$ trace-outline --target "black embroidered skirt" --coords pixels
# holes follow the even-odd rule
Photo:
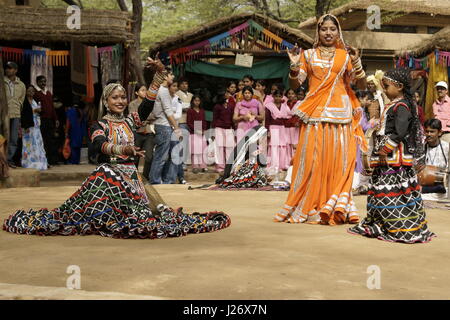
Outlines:
[[[142,183],[139,179],[134,165],[116,165],[102,164],[85,180],[80,188],[58,208],[51,210],[45,209],[24,211],[18,210],[4,221],[3,229],[9,232],[24,234],[51,235],[79,235],[98,234],[104,236],[116,238],[155,238],[176,237],[192,233],[211,232],[229,226],[231,222],[229,216],[221,212],[184,214],[181,209],[175,210],[165,207],[159,215],[153,215],[148,205],[148,200]]]
[[[416,174],[413,168],[404,166],[398,168],[388,167],[379,167],[375,168],[369,183],[369,188],[367,202],[367,217],[357,225],[349,229],[350,233],[363,235],[368,237],[372,237],[387,241],[408,243],[425,242],[429,242],[435,235],[428,228],[419,185]]]

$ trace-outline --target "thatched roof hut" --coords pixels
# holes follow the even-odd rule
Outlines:
[[[290,27],[275,20],[260,14],[247,14],[240,14],[218,19],[214,21],[186,31],[174,36],[169,37],[162,41],[157,43],[150,47],[150,54],[153,54],[157,52],[167,52],[183,46],[187,46],[209,38],[215,35],[228,30],[243,23],[248,20],[251,19],[260,24],[273,33],[287,41],[294,43],[298,43],[299,46],[308,48],[312,46],[313,39],[304,33],[297,29]]]
[[[446,51],[450,51],[450,25],[436,33],[429,39],[421,42],[415,46],[407,49],[406,51],[415,56],[419,57],[424,56],[430,53],[436,49]],[[401,52],[398,53],[401,54]]]
[[[83,9],[81,13],[81,29],[69,29],[67,26],[67,21],[70,15],[67,13],[65,8],[40,8],[22,7],[18,6],[16,7],[6,7],[1,9],[0,14],[0,40],[13,41],[38,41],[61,42],[69,42],[72,40],[87,43],[121,43],[132,41],[132,34],[130,29],[131,17],[129,13],[116,10],[105,10]]]
[[[349,12],[357,11],[361,11],[360,18],[364,20],[367,19],[367,15],[366,11],[369,6],[373,5],[377,5],[385,12],[411,14],[428,14],[435,18],[438,16],[450,16],[450,9],[449,0],[356,0],[330,11],[330,13],[338,17],[344,30],[347,30],[362,23],[359,19],[355,19],[355,13],[352,17],[352,19],[346,19],[342,16]],[[312,17],[299,24],[298,28],[303,29],[313,29],[317,22],[316,17]]]

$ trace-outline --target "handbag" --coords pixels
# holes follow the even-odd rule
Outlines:
[[[67,137],[65,140],[62,152],[63,156],[65,160],[69,159],[71,152],[70,143],[70,139]]]

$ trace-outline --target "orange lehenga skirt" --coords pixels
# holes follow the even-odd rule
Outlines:
[[[359,219],[351,192],[353,176],[356,163],[356,140],[352,128],[352,124],[340,124],[321,122],[304,124],[300,126],[299,140],[293,163],[293,171],[290,191],[285,205],[275,216],[275,222],[323,224],[333,225],[347,223],[358,223]]]

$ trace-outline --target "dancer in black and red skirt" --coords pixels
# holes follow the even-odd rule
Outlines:
[[[381,128],[376,135],[374,143],[375,147],[371,157],[371,166],[374,170],[369,183],[367,206],[368,211],[367,216],[363,221],[354,227],[349,229],[349,232],[388,241],[408,243],[429,242],[435,235],[428,228],[422,200],[421,191],[413,164],[420,168],[424,160],[423,135],[418,117],[418,112],[410,91],[410,81],[409,72],[405,69],[397,69],[388,72],[384,75],[383,82],[384,90],[391,102],[385,109],[381,118]]]
[[[174,76],[164,70],[162,65],[158,60],[156,64],[159,68],[150,87],[147,98],[143,100],[137,111],[124,116],[127,103],[125,89],[119,84],[110,84],[105,87],[102,96],[102,102],[107,111],[106,115],[91,127],[91,139],[101,165],[85,180],[80,188],[58,208],[51,210],[44,209],[27,211],[19,210],[4,221],[3,229],[9,232],[25,234],[52,235],[96,234],[117,238],[160,238],[181,236],[190,233],[210,232],[227,227],[230,223],[229,215],[219,212],[184,214],[180,209],[175,211],[161,204],[158,208],[158,212],[152,212],[145,189],[134,163],[135,156],[143,156],[144,152],[134,146],[133,131],[140,126],[152,111],[159,85],[167,81]],[[156,63],[150,59],[149,63]]]

